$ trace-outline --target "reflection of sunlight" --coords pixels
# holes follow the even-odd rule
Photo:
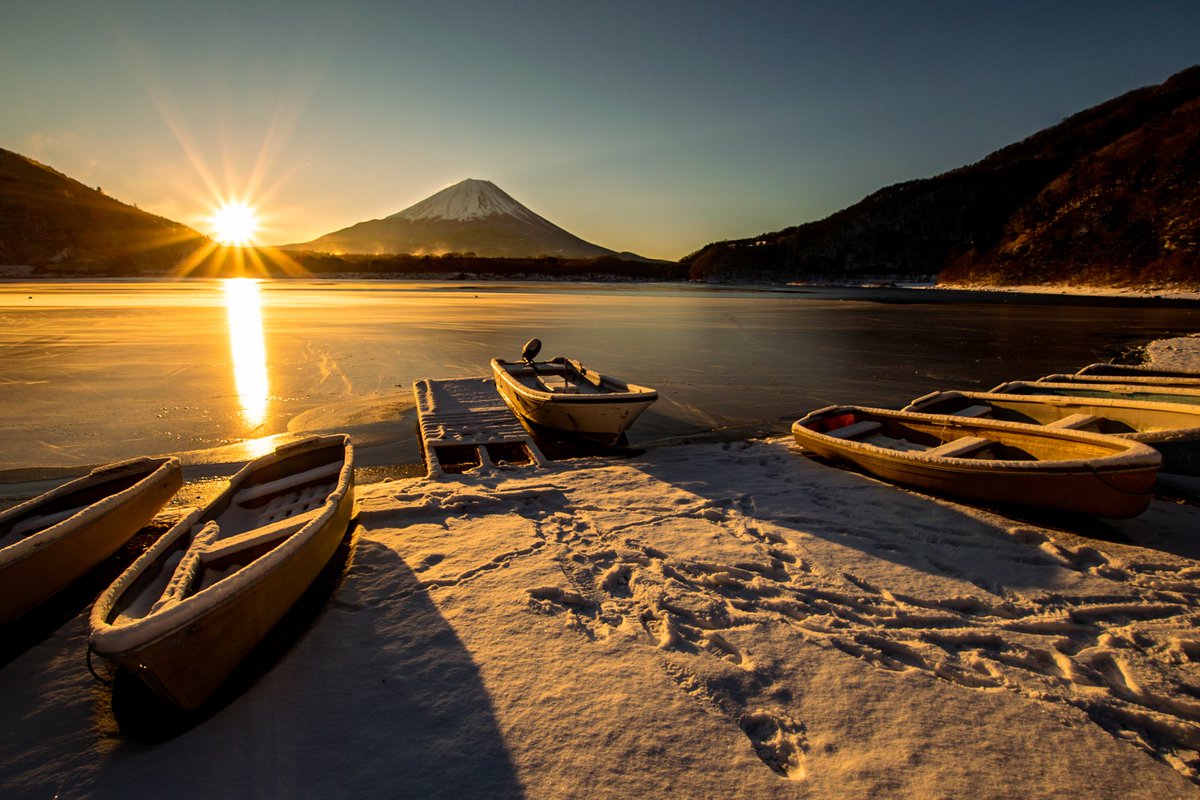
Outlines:
[[[253,279],[237,278],[224,281],[230,341],[236,387],[245,421],[252,428],[257,428],[265,422],[268,398],[268,385],[259,282]]]

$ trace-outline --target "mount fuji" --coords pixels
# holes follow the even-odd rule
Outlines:
[[[449,253],[472,254],[481,257],[522,258],[548,256],[571,258],[590,258],[602,256],[640,257],[629,254],[621,254],[588,242],[555,225],[522,205],[490,181],[467,179],[440,191],[426,199],[385,218],[362,222],[304,243],[285,245],[283,249],[313,251],[337,254],[393,254],[438,255]]]

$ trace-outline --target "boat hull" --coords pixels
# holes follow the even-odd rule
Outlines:
[[[114,625],[114,611],[123,594],[173,546],[173,539],[186,535],[194,517],[182,522],[166,536],[144,562],[140,560],[98,600],[93,610],[91,643],[93,651],[127,669],[158,695],[186,712],[203,708],[236,668],[309,587],[330,560],[346,532],[353,512],[354,494],[352,477],[345,481],[345,469],[333,507],[283,545],[226,579],[236,583],[223,589],[214,600],[201,592],[183,601],[162,619],[153,619],[153,614],[140,622]]]
[[[1085,415],[1090,418],[1083,429],[1147,444],[1159,452],[1164,460],[1161,472],[1187,476],[1200,476],[1200,406],[1183,404],[1128,400],[1114,397],[1075,397],[1060,395],[1013,394],[965,391],[933,392],[910,403],[904,410],[913,412],[953,414],[967,408],[990,407],[987,418],[1047,425],[1062,424],[1074,416]]]
[[[513,413],[536,432],[551,432],[571,435],[608,447],[618,444],[623,434],[647,408],[657,400],[657,392],[651,389],[620,384],[629,391],[590,394],[563,394],[533,389],[516,379],[509,368],[519,366],[493,359],[492,366],[497,390]],[[544,369],[555,366],[551,363],[538,365]],[[602,381],[612,380],[596,375]]]
[[[174,458],[132,460],[100,469],[8,511],[3,517],[18,523],[36,513],[42,506],[72,502],[71,496],[88,492],[117,477],[114,471],[141,477],[121,491],[82,508],[79,513],[0,550],[0,624],[10,621],[37,606],[81,577],[122,546],[154,517],[182,486],[180,461]]]
[[[1200,388],[1111,383],[1073,382],[1057,383],[1040,380],[1036,382],[1014,381],[1001,384],[989,391],[996,393],[1039,394],[1076,397],[1117,398],[1142,402],[1174,403],[1200,406]]]
[[[1148,507],[1161,456],[1144,445],[1095,434],[1070,432],[1047,434],[1038,426],[1001,422],[965,422],[955,417],[849,407],[817,411],[796,422],[792,428],[796,441],[805,448],[825,457],[848,463],[885,480],[926,491],[988,503],[1028,506],[1112,518],[1126,518],[1138,515]],[[920,452],[895,451],[861,442],[841,440],[810,428],[817,418],[836,410],[869,411],[871,416],[900,415],[919,432],[933,436],[951,429],[964,436],[997,438],[1005,435],[1046,436],[1043,448],[1052,453],[1055,448],[1054,439],[1061,439],[1064,459],[1019,461],[998,459],[940,458]],[[1075,458],[1079,443],[1101,445],[1107,440],[1116,444],[1108,446],[1109,457]]]

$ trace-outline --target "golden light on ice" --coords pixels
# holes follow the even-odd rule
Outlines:
[[[266,355],[262,321],[259,280],[247,278],[236,278],[223,281],[228,319],[230,343],[234,369],[235,383],[244,419],[250,428],[257,428],[265,422],[269,391],[266,364]]]
[[[252,244],[259,227],[256,211],[244,202],[236,201],[229,201],[220,206],[208,219],[214,237],[221,245],[240,247]]]

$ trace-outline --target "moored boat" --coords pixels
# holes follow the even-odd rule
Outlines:
[[[541,362],[534,362],[541,343],[534,339],[525,346],[522,363],[493,359],[491,365],[497,391],[515,415],[536,431],[540,428],[572,435],[610,447],[616,445],[625,431],[659,397],[656,390],[627,382],[590,370],[577,361],[561,357]]]
[[[132,459],[104,466],[0,513],[0,624],[14,619],[69,585],[120,548],[161,510],[182,485],[180,460],[172,457]]]
[[[1025,381],[1010,381],[992,388],[989,392],[1012,394],[1031,394],[1099,398],[1118,398],[1143,402],[1176,403],[1195,405],[1200,404],[1200,387],[1157,386],[1145,384],[1101,383],[1083,382],[1057,382],[1041,379],[1035,382]]]
[[[1107,434],[1145,443],[1159,451],[1163,458],[1162,473],[1200,476],[1200,407],[1182,404],[1145,402],[1118,398],[1094,398],[1029,394],[1011,394],[965,391],[939,391],[915,399],[903,410],[922,413],[947,414],[1042,425]]]
[[[127,669],[163,698],[187,711],[202,707],[236,667],[297,600],[331,558],[348,527],[353,507],[353,448],[347,435],[316,436],[284,446],[246,465],[211,504],[188,515],[151,547],[96,601],[91,616],[90,650]]]
[[[798,444],[822,456],[852,464],[883,479],[932,492],[987,502],[1032,506],[1112,518],[1133,517],[1145,510],[1162,456],[1145,444],[1094,433],[967,417],[849,406],[831,406],[811,413],[791,426]]]

